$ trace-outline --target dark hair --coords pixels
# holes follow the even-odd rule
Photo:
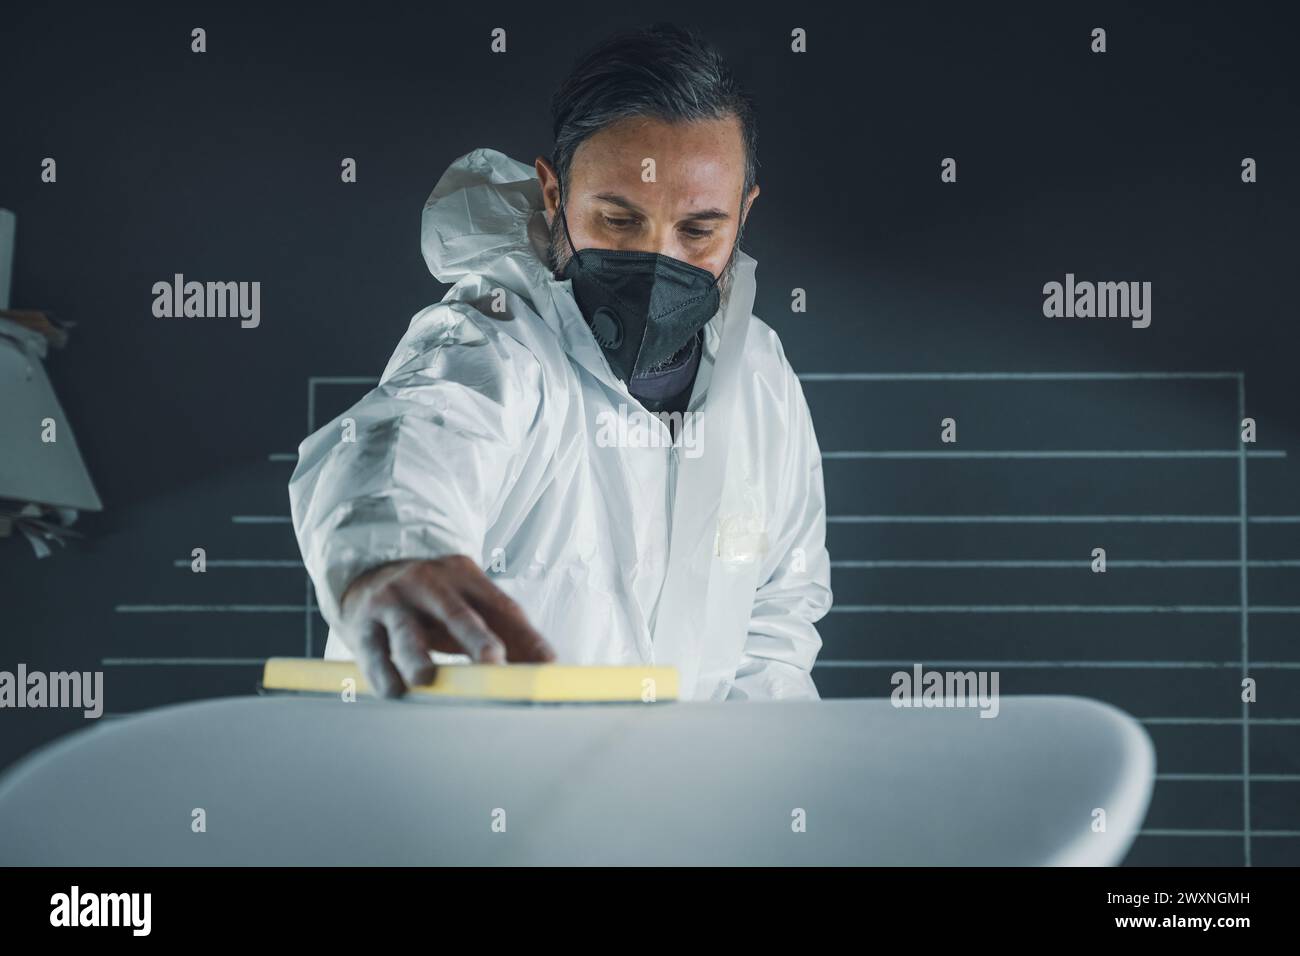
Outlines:
[[[748,194],[757,179],[757,129],[753,104],[747,92],[740,86],[719,51],[695,30],[661,22],[648,27],[617,33],[583,55],[551,99],[555,145],[551,161],[563,186],[567,185],[573,157],[581,143],[600,130],[624,118],[642,116],[677,122],[736,116],[740,124],[745,153],[745,181],[742,197]]]

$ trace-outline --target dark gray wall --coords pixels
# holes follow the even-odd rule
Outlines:
[[[763,191],[746,237],[759,266],[758,314],[777,328],[799,373],[1235,372],[1227,378],[805,380],[824,452],[939,451],[938,420],[957,418],[960,450],[1161,452],[1131,457],[827,458],[831,556],[837,562],[983,562],[972,565],[836,566],[837,610],[823,622],[824,663],[815,674],[825,696],[884,696],[897,663],[999,662],[1002,693],[1074,693],[1109,699],[1148,722],[1164,775],[1131,863],[1271,863],[1300,861],[1300,677],[1296,622],[1300,524],[1277,519],[1300,514],[1295,304],[1297,93],[1292,24],[1263,8],[1138,9],[1136,5],[905,5],[862,13],[662,3],[653,17],[698,23],[725,48],[759,100]],[[442,296],[418,252],[419,209],[444,167],[474,147],[491,146],[526,162],[549,149],[548,96],[574,54],[629,18],[609,16],[616,4],[463,8],[429,4],[410,11],[378,3],[303,11],[25,7],[6,11],[0,42],[4,97],[0,203],[19,214],[14,303],[78,322],[71,347],[47,363],[107,509],[83,521],[87,541],[38,563],[21,541],[0,542],[0,668],[105,669],[109,711],[121,713],[180,699],[250,691],[262,656],[306,652],[309,616],[284,493],[314,376],[377,376],[413,312]],[[172,276],[262,281],[263,325],[153,319],[150,285]],[[1154,283],[1153,326],[1043,317],[1041,286],[1064,275]],[[0,764],[84,722],[64,712],[0,713]],[[1268,456],[1250,457],[1243,500],[1237,439],[1239,386]],[[189,573],[181,563],[197,545],[213,560],[283,561],[286,566]],[[345,407],[361,386],[317,384],[317,423]],[[1245,658],[1261,689],[1244,728],[1238,693]],[[1241,613],[1242,516],[1249,546],[1249,611]],[[809,30],[809,54],[788,53],[791,26]],[[1117,565],[1094,576],[1086,559],[1100,545]],[[489,54],[490,29],[509,30],[509,55]],[[339,183],[341,157],[358,158],[360,183]],[[959,183],[940,184],[939,160],[958,158]],[[189,53],[191,27],[208,29],[209,53]],[[39,183],[42,157],[58,159],[58,185]],[[1109,53],[1088,52],[1092,27],[1108,29]],[[1259,183],[1239,181],[1243,156],[1259,161]],[[790,313],[791,288],[808,290],[809,312]],[[998,521],[930,521],[942,515],[1000,516]],[[1232,452],[1226,457],[1168,457],[1190,451]],[[161,604],[225,610],[148,611]]]

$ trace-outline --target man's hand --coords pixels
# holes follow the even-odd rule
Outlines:
[[[408,686],[431,683],[437,667],[429,658],[429,650],[469,655],[476,663],[553,662],[556,654],[543,637],[532,628],[519,606],[495,585],[471,558],[459,555],[432,560],[399,561],[373,568],[354,579],[342,596],[342,639],[352,652],[374,692],[385,697],[402,696]]]

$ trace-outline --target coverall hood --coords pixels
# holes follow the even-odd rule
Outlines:
[[[454,285],[468,276],[480,277],[522,296],[556,330],[568,353],[612,387],[627,391],[609,370],[577,305],[570,280],[555,278],[547,262],[549,233],[540,183],[533,168],[491,148],[478,148],[455,162],[442,176],[424,205],[420,243],[427,267],[438,281]],[[731,289],[744,280],[751,296],[756,263],[746,252],[737,250]],[[728,296],[723,299],[721,310],[705,325],[706,347],[714,350],[719,345]]]

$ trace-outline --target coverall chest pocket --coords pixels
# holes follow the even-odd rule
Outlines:
[[[714,556],[730,571],[752,565],[756,567],[760,564],[768,549],[767,532],[760,515],[734,514],[720,518],[715,539]]]
[[[718,693],[725,695],[726,684],[733,679],[745,646],[761,569],[765,562],[769,544],[765,518],[758,507],[756,495],[745,495],[732,501],[740,507],[728,508],[719,516],[713,548],[713,572],[710,576],[709,619],[701,661],[701,674],[720,681]]]
[[[768,549],[766,521],[760,492],[752,477],[747,475],[732,485],[730,494],[725,496],[719,516],[714,547],[714,557],[729,569],[761,564]]]

